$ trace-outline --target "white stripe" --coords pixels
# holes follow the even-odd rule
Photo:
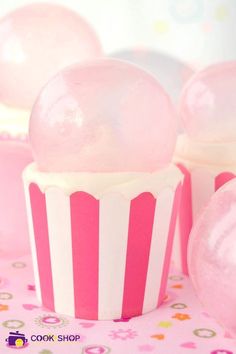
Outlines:
[[[157,196],[155,215],[149,258],[148,271],[146,280],[145,297],[144,295],[143,313],[150,311],[156,308],[158,301],[159,292],[161,285],[162,272],[163,268],[166,251],[166,247],[168,239],[168,235],[171,217],[174,194],[173,189],[166,189]]]
[[[203,169],[195,169],[191,171],[191,177],[192,199],[192,204],[193,220],[193,224],[197,218],[198,215],[201,210],[206,204],[215,191],[215,177],[209,170],[205,169],[201,168]]]
[[[130,201],[118,194],[109,194],[100,200],[99,235],[99,296],[98,317],[99,319],[120,318],[122,314],[123,293],[125,272],[128,233]]]
[[[72,254],[71,228],[70,209],[70,197],[66,195],[63,191],[58,188],[49,188],[46,192],[46,203],[48,223],[48,228],[51,262],[55,309],[54,311],[74,316],[74,296],[73,277]]]
[[[28,226],[30,241],[32,258],[34,275],[35,282],[36,292],[37,297],[40,303],[42,303],[41,291],[40,284],[39,276],[38,267],[37,257],[35,240],[33,222],[32,215],[30,198],[29,189],[30,184],[24,181],[24,186],[26,205],[28,224]]]
[[[180,224],[179,215],[177,216],[175,232],[173,243],[173,248],[171,260],[174,264],[175,268],[181,271],[182,271],[182,264],[181,245],[181,239],[180,228]]]

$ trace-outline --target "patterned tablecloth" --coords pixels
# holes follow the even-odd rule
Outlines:
[[[101,354],[105,353],[128,354],[142,353],[179,354],[197,353],[202,354],[229,354],[236,353],[236,341],[203,311],[195,296],[189,279],[172,270],[169,278],[167,299],[161,308],[143,316],[125,320],[107,321],[91,321],[76,319],[62,315],[55,314],[40,306],[36,299],[31,260],[30,256],[17,259],[0,261],[0,354],[11,353],[12,349],[19,349],[26,353],[39,354],[74,354],[84,353],[89,354]],[[23,346],[13,347],[8,345],[6,339],[15,338],[18,334],[9,334],[17,331],[25,336],[29,341]],[[17,345],[22,345],[22,337],[18,340]]]

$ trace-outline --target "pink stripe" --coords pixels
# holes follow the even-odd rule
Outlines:
[[[167,247],[165,256],[163,269],[162,274],[161,286],[159,294],[157,306],[159,306],[163,301],[165,297],[166,293],[166,289],[167,281],[169,270],[171,256],[173,243],[174,234],[175,234],[176,221],[179,210],[179,207],[181,198],[182,184],[180,183],[177,188],[175,193],[171,218],[168,236]]]
[[[146,280],[148,267],[149,255],[152,233],[156,201],[152,194],[146,192],[141,194],[131,201],[129,222],[128,239],[126,259],[126,263],[124,287],[124,292],[122,313],[122,317],[126,318],[142,314]]]
[[[36,184],[32,183],[29,187],[30,199],[31,203],[34,232],[36,248],[38,267],[40,282],[42,300],[42,304],[49,309],[54,311],[54,297],[53,290],[52,275],[50,253],[49,242],[48,229],[47,218],[46,205],[45,194],[41,192],[39,188]]]
[[[236,177],[235,176],[233,173],[229,172],[222,172],[224,173],[220,173],[215,179],[215,191],[217,190],[226,183]]]
[[[75,310],[75,316],[78,317],[88,319],[98,319],[98,272],[99,232],[99,201],[89,194],[82,192],[76,192],[70,196],[71,214],[72,240],[73,264],[74,288]]]
[[[191,178],[191,174],[182,164],[177,164],[178,167],[184,175],[184,179],[182,188],[182,192],[179,211],[179,222],[180,240],[181,260],[182,266],[182,270],[184,274],[188,275],[187,254],[187,250],[190,232],[192,227],[193,222],[192,211],[192,193]]]

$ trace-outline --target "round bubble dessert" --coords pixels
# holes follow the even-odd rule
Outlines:
[[[25,187],[38,296],[44,306],[57,312],[88,319],[106,319],[127,318],[145,313],[158,307],[164,298],[174,230],[180,194],[182,174],[171,162],[176,140],[176,120],[174,110],[168,96],[153,76],[138,67],[127,62],[113,59],[101,59],[81,64],[76,64],[64,69],[51,79],[38,96],[30,118],[29,135],[35,162],[26,167],[23,176]]]
[[[232,337],[236,338],[236,327],[234,314],[236,307],[235,295],[236,273],[235,251],[236,247],[236,241],[235,237],[236,227],[235,219],[236,205],[236,180],[232,180],[219,189],[211,198],[209,202],[202,212],[191,232],[188,253],[189,272],[197,295],[202,304],[207,312],[219,322]]]
[[[91,64],[82,66],[75,65],[57,75],[45,86],[33,108],[29,128],[30,142],[37,165],[41,171],[52,172],[152,172],[169,164],[171,160],[176,141],[176,123],[174,111],[167,95],[152,76],[137,67],[121,61],[111,60],[101,60]]]
[[[183,205],[182,210],[189,210],[183,217],[183,229],[188,225],[184,238],[185,248],[185,254],[184,256],[186,264],[186,256],[188,235],[192,225],[201,209],[208,201],[213,192],[226,182],[234,177],[236,170],[236,119],[235,121],[236,107],[235,93],[236,87],[236,62],[226,62],[213,65],[195,74],[186,85],[182,93],[180,104],[179,112],[183,122],[185,133],[179,136],[175,153],[175,162],[179,163],[186,176],[186,195],[185,202],[190,205]]]
[[[153,74],[163,87],[169,95],[175,105],[178,103],[180,94],[182,90],[184,85],[187,81],[193,75],[194,71],[190,66],[183,62],[173,57],[163,53],[156,50],[152,50],[148,48],[136,48],[134,47],[131,49],[122,50],[114,52],[109,56],[122,60],[126,60],[139,66]]]
[[[236,72],[236,62],[227,62],[225,63],[216,64],[196,73],[189,81],[186,85],[182,93],[179,109],[179,113],[182,119],[185,132],[178,140],[177,149],[177,154],[184,159],[188,159],[193,162],[203,164],[225,164],[229,165],[234,162],[233,155],[231,151],[236,141],[236,124],[235,117],[236,109],[235,96],[236,80],[235,76]]]
[[[87,60],[102,55],[101,46],[94,31],[86,21],[75,12],[62,6],[43,3],[37,3],[24,6],[13,11],[0,19],[0,75],[1,79],[0,92],[0,192],[1,196],[0,207],[1,218],[0,225],[0,256],[19,256],[29,251],[28,242],[22,183],[20,177],[23,169],[32,159],[32,155],[28,145],[28,127],[30,112],[37,95],[42,86],[60,69],[75,62]]]

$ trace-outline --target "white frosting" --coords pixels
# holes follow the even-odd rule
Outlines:
[[[4,104],[0,103],[0,134],[8,134],[12,138],[16,138],[20,136],[26,136],[28,133],[28,126],[30,111],[19,109],[13,108]]]
[[[57,187],[64,190],[65,193],[69,195],[77,191],[83,191],[92,194],[94,197],[99,198],[107,193],[120,193],[130,200],[142,192],[151,192],[155,197],[162,188],[169,188],[174,189],[181,180],[182,182],[182,174],[176,166],[171,164],[167,167],[156,172],[152,173],[79,173],[81,172],[73,173],[68,172],[64,173],[51,173],[39,171],[35,163],[32,163],[26,167],[23,173],[23,178],[26,184],[36,183],[43,193],[48,188],[53,187]]]
[[[190,165],[197,165],[220,166],[235,167],[236,163],[236,142],[226,142],[218,143],[202,142],[190,139],[187,135],[183,134],[178,137],[174,158],[174,162],[186,162]]]

